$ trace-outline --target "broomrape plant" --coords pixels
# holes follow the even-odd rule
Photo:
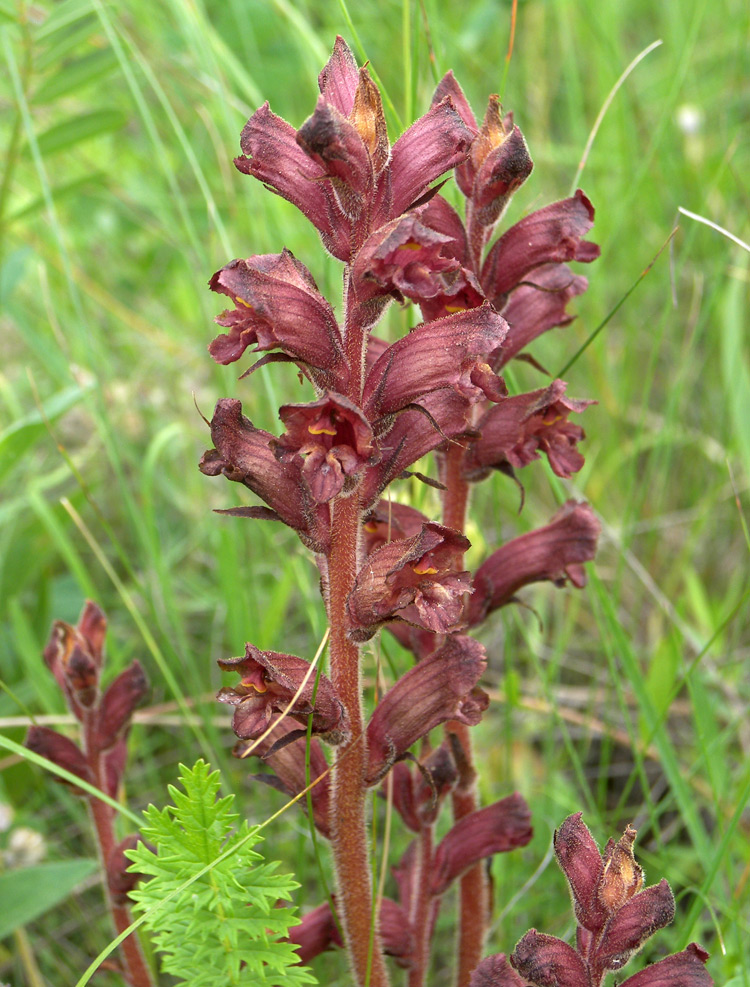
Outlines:
[[[335,868],[337,925],[328,902],[314,909],[291,934],[304,961],[333,944],[347,947],[354,983],[383,987],[390,982],[384,953],[408,970],[409,987],[426,983],[430,940],[442,896],[456,880],[461,884],[457,984],[505,982],[480,963],[491,900],[482,860],[527,844],[532,834],[529,809],[518,792],[480,809],[470,735],[490,701],[480,685],[487,653],[469,633],[531,581],[585,584],[583,564],[594,557],[600,527],[589,505],[568,501],[546,526],[514,539],[490,554],[473,574],[464,566],[466,509],[471,485],[498,470],[511,476],[544,453],[556,475],[567,478],[582,467],[582,428],[572,420],[592,402],[569,399],[562,379],[527,394],[509,395],[500,371],[512,357],[536,362],[523,351],[539,334],[572,321],[566,305],[588,285],[567,263],[594,261],[600,250],[585,238],[593,223],[594,208],[582,192],[526,216],[492,242],[495,229],[512,195],[531,172],[532,162],[521,132],[492,96],[480,125],[451,72],[438,84],[430,109],[390,146],[379,89],[340,37],[319,77],[320,96],[312,114],[298,130],[263,105],[243,127],[236,167],[295,205],[319,231],[323,246],[343,264],[343,315],[340,323],[305,265],[288,251],[233,260],[211,277],[210,287],[232,303],[216,320],[225,330],[208,347],[214,359],[225,365],[262,351],[242,377],[271,362],[292,362],[313,388],[312,400],[279,408],[283,432],[275,436],[252,425],[238,400],[219,400],[210,424],[213,447],[203,455],[200,469],[245,485],[265,503],[223,513],[286,523],[315,555],[330,627],[330,677],[319,675],[315,692],[306,660],[246,644],[244,656],[219,662],[240,677],[217,697],[233,707],[238,754],[263,756],[290,795],[304,789],[307,725],[310,764],[321,779],[311,792],[315,825],[330,842]],[[395,869],[399,901],[382,898],[375,914],[366,827],[366,791],[389,784],[396,812],[416,837]],[[602,932],[584,925],[579,964],[525,936],[511,959],[524,978],[539,985],[599,983],[606,964],[600,957]],[[384,628],[414,654],[414,665],[382,695],[368,721],[363,704],[362,645]],[[443,511],[439,521],[391,498],[392,490],[429,451],[438,462],[438,480],[415,474],[441,490]],[[424,320],[390,345],[374,332],[393,300],[418,305]],[[466,203],[463,220],[433,183],[452,170]],[[455,824],[436,845],[435,819],[449,801]],[[653,932],[640,907],[649,888],[616,913],[630,910]],[[327,777],[320,740],[334,747],[333,771]],[[706,957],[697,946],[690,953],[691,970]],[[578,980],[559,973],[567,961]],[[427,739],[442,724],[442,741]]]
[[[275,772],[277,786],[293,797],[307,791],[315,828],[330,843],[336,879],[335,894],[294,925],[277,914],[265,924],[286,931],[302,964],[333,946],[348,950],[353,985],[384,987],[391,982],[385,955],[405,970],[409,987],[428,984],[431,940],[443,896],[458,883],[457,987],[596,987],[674,915],[674,899],[666,881],[647,888],[632,852],[634,829],[608,843],[602,856],[579,814],[566,819],[555,836],[555,852],[571,888],[577,925],[575,946],[531,929],[510,954],[481,958],[493,900],[484,862],[493,855],[523,847],[532,838],[531,812],[519,792],[480,807],[471,733],[490,703],[481,683],[488,656],[471,632],[532,582],[585,585],[584,564],[595,556],[600,525],[588,504],[569,500],[546,525],[499,546],[472,573],[465,566],[467,506],[472,486],[498,470],[522,486],[516,472],[545,455],[555,475],[567,479],[582,467],[580,416],[592,402],[567,397],[567,384],[558,378],[533,391],[510,395],[501,374],[508,361],[521,358],[546,373],[526,349],[542,333],[573,320],[566,306],[588,286],[567,264],[594,261],[600,250],[588,239],[595,211],[583,192],[535,211],[495,236],[506,205],[534,167],[522,133],[492,95],[480,124],[451,72],[438,84],[429,110],[390,145],[380,91],[340,37],[319,77],[320,96],[312,114],[298,130],[263,105],[243,127],[236,167],[295,205],[318,230],[323,247],[343,264],[343,310],[340,322],[306,265],[287,251],[232,260],[213,275],[209,287],[230,302],[216,320],[223,330],[208,347],[214,360],[227,365],[260,352],[241,377],[271,363],[292,363],[309,386],[309,400],[280,406],[281,434],[266,433],[244,415],[240,400],[219,399],[210,424],[212,447],[201,457],[200,471],[244,485],[262,501],[219,513],[289,525],[315,557],[330,630],[328,676],[301,657],[245,644],[244,655],[220,660],[221,668],[237,677],[216,698],[232,707],[237,756],[261,757]],[[374,896],[367,828],[368,796],[374,791],[385,793],[413,840],[394,870],[397,898]],[[414,664],[380,696],[369,718],[364,705],[363,646],[384,630],[413,655]],[[705,952],[695,943],[628,979],[628,987],[709,987]],[[391,344],[376,334],[376,327],[392,301],[417,305],[424,320]],[[399,499],[402,479],[415,476],[441,491],[442,516],[432,519]],[[50,664],[86,717],[78,663]],[[77,772],[88,771],[84,757],[46,737],[47,749]],[[439,192],[451,171],[465,200],[463,218]],[[164,869],[143,844],[130,856],[143,874]],[[259,953],[246,943],[231,965],[234,981]],[[231,932],[240,950],[243,918],[233,896]],[[155,840],[171,818],[152,811],[148,835]],[[437,478],[411,470],[433,452]],[[435,826],[442,811],[452,813],[452,825],[438,841]],[[148,884],[137,895],[141,908],[153,897]],[[203,772],[203,788],[215,793],[214,781]],[[321,743],[334,749],[330,768]]]

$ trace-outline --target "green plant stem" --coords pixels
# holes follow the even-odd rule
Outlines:
[[[98,798],[88,798],[87,803],[95,834],[109,908],[112,920],[118,935],[124,932],[131,925],[132,919],[128,908],[116,903],[109,891],[107,878],[108,874],[107,864],[117,845],[113,826],[114,810]],[[134,932],[122,941],[122,956],[125,967],[125,975],[130,987],[153,987],[153,981],[137,936]],[[96,786],[106,791],[106,773],[103,755],[91,741],[94,727],[91,715],[84,718],[84,740],[85,750]]]
[[[329,646],[331,676],[334,687],[348,714],[353,738],[349,747],[334,769],[331,796],[331,842],[338,888],[337,907],[342,923],[355,981],[361,987],[387,987],[388,979],[377,929],[372,937],[372,889],[365,817],[366,791],[364,780],[367,763],[367,749],[364,729],[359,648],[346,635],[346,600],[357,572],[360,520],[359,497],[355,495],[335,499],[332,520],[332,541],[329,559],[329,615],[331,627]]]
[[[459,893],[459,921],[456,987],[468,987],[472,971],[480,963],[489,915],[489,884],[482,863],[477,863],[461,879]],[[462,532],[465,528],[470,484],[463,478],[461,469],[465,450],[461,443],[451,443],[441,459],[441,479],[446,488],[443,494],[443,524]],[[446,735],[454,734],[462,750],[464,762],[461,768],[461,781],[452,794],[453,817],[457,821],[477,809],[476,772],[473,767],[472,743],[468,725],[450,720],[445,726]]]

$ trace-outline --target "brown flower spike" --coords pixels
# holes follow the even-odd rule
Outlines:
[[[567,818],[555,833],[554,846],[558,861],[569,883],[578,925],[575,947],[555,937],[530,930],[517,944],[509,960],[517,972],[534,987],[599,987],[608,971],[619,971],[648,938],[673,920],[675,908],[673,895],[666,880],[645,889],[643,870],[634,859],[633,848],[636,831],[628,826],[619,841],[610,840],[601,854],[582,818],[582,813]],[[694,942],[686,950],[653,964],[622,983],[622,987],[710,987],[713,983],[704,966],[709,954]]]

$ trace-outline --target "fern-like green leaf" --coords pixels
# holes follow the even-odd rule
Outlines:
[[[287,987],[318,983],[309,970],[300,966],[293,946],[284,940],[290,927],[299,923],[293,908],[276,906],[280,900],[288,900],[298,885],[290,874],[277,874],[278,862],[268,862],[253,848],[263,837],[245,822],[237,826],[238,814],[232,810],[234,796],[219,798],[219,775],[200,759],[192,769],[180,765],[181,788],[168,786],[174,804],[160,810],[152,805],[144,812],[143,837],[157,848],[155,854],[142,843],[128,854],[133,863],[129,870],[152,876],[131,893],[135,912],[146,913],[145,924],[162,959],[162,969],[190,987],[269,985]]]

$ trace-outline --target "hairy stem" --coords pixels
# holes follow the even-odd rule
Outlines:
[[[110,912],[117,934],[123,933],[133,921],[129,909],[115,902],[107,887],[107,864],[117,844],[113,828],[114,810],[100,799],[92,797],[88,800],[89,811],[95,834]],[[120,947],[125,968],[125,976],[130,987],[153,987],[152,976],[141,949],[137,934],[133,933],[122,942]],[[90,742],[91,730],[90,717],[86,717],[84,724],[84,739],[85,749],[96,787],[106,791],[106,779],[103,755]]]
[[[460,901],[456,987],[468,987],[471,974],[481,960],[489,913],[489,885],[482,863],[477,863],[461,878],[459,895]],[[461,469],[464,453],[463,445],[456,443],[450,445],[441,459],[441,479],[446,488],[443,494],[443,524],[463,532],[465,527],[470,484],[462,477]],[[445,726],[446,734],[454,734],[462,752],[461,781],[452,796],[453,817],[457,821],[477,809],[476,773],[474,769],[470,731],[466,724],[450,720]]]
[[[385,987],[389,983],[377,929],[372,937],[373,900],[366,827],[364,778],[367,764],[367,748],[364,730],[359,648],[346,635],[346,600],[357,572],[360,519],[359,500],[356,495],[335,500],[332,521],[332,541],[329,559],[329,612],[331,627],[329,647],[332,682],[349,716],[353,739],[334,768],[331,797],[331,841],[338,888],[337,906],[358,987]]]
[[[425,826],[420,833],[416,871],[413,887],[413,895],[410,918],[415,937],[415,945],[408,977],[408,987],[424,987],[429,967],[429,947],[432,928],[433,912],[435,905],[430,890],[432,857],[433,851],[433,826]]]

